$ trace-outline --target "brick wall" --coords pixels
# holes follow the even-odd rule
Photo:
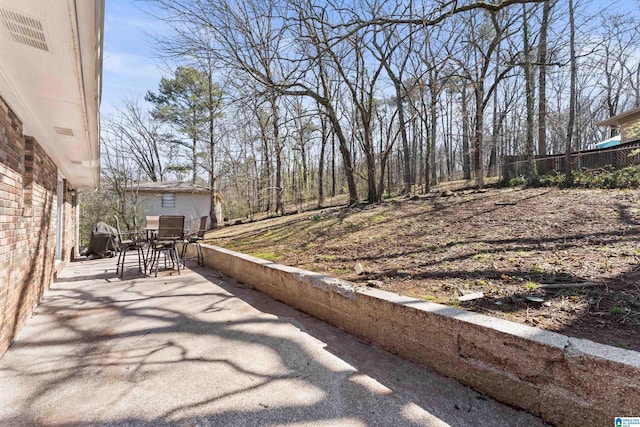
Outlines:
[[[56,267],[55,256],[57,193],[57,167],[34,138],[22,135],[22,124],[1,97],[0,100],[0,326],[0,356],[4,353],[39,301],[44,291],[52,282]],[[72,197],[65,191],[64,230],[75,230],[75,207],[71,205]],[[63,260],[69,260],[75,236],[75,232],[65,231],[63,235]],[[57,268],[65,264],[59,263]]]

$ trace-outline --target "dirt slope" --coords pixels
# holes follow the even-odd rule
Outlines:
[[[363,286],[373,286],[421,299],[451,305],[534,326],[621,347],[640,350],[640,191],[596,190],[562,190],[546,189],[468,191],[435,193],[428,196],[396,199],[381,204],[310,212],[224,228],[208,234],[208,241],[214,244],[290,265],[342,278]],[[460,301],[471,297],[481,292],[482,298]]]

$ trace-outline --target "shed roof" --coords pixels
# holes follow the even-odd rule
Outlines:
[[[140,192],[161,192],[184,193],[208,193],[209,189],[208,188],[181,181],[162,181],[160,182],[147,182],[139,183],[137,190]]]
[[[600,122],[596,123],[597,126],[611,126],[618,125],[622,122],[626,121],[625,119],[632,117],[636,115],[640,115],[640,108],[636,108],[620,114],[619,114],[608,119]]]

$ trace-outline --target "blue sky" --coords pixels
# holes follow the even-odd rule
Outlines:
[[[150,5],[145,2],[136,2],[129,0],[106,0],[103,70],[103,81],[101,111],[106,114],[111,113],[123,98],[138,97],[143,98],[146,91],[151,90],[156,91],[161,77],[167,73],[163,71],[162,60],[158,58],[152,41],[148,34],[154,34],[162,30],[162,24],[139,8],[149,9]]]

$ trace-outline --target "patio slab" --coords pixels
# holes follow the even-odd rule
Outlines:
[[[179,275],[163,272],[156,278],[139,275],[132,264],[126,268],[123,280],[115,276],[115,258],[75,262],[63,270],[9,350],[0,361],[0,426],[46,425],[155,425],[214,425],[218,426],[315,425],[366,426],[370,425],[461,426],[545,425],[539,419],[501,404],[451,380],[391,354],[208,269],[193,264]]]

